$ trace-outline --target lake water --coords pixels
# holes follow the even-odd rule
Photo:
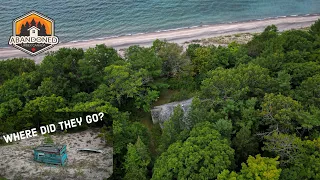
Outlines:
[[[255,19],[293,15],[300,15],[320,13],[320,0],[210,0],[151,0],[147,1],[141,0],[105,0],[70,0],[66,1],[62,0],[16,0],[8,1],[0,0],[0,18],[1,22],[0,35],[0,47],[8,47],[7,43],[9,38],[12,34],[12,20],[32,10],[35,10],[46,15],[55,20],[56,36],[58,36],[61,42],[77,41],[114,36],[151,32],[211,24],[224,23],[238,21],[245,21]]]

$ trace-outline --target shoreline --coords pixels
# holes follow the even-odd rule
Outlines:
[[[134,33],[131,33],[119,35],[113,35],[104,37],[100,37],[82,40],[76,40],[65,42],[64,42],[61,44],[72,43],[85,42],[99,40],[104,40],[108,39],[121,37],[128,36],[142,35],[152,33],[159,33],[164,32],[181,30],[186,29],[190,29],[194,28],[211,26],[216,25],[221,25],[239,23],[243,23],[255,21],[262,21],[266,20],[283,18],[294,17],[303,17],[320,16],[320,13],[314,13],[312,14],[304,14],[292,15],[282,16],[268,17],[260,19],[254,19],[239,21],[231,21],[220,23],[207,24],[190,26],[185,27],[171,28],[167,29],[150,31]],[[0,47],[0,49],[2,48],[4,47]]]
[[[261,32],[269,25],[273,24],[277,26],[279,31],[303,28],[312,25],[316,20],[320,19],[320,14],[307,14],[303,15],[296,15],[272,17],[262,19],[234,22],[230,22],[218,24],[187,27],[151,32],[131,34],[119,36],[114,36],[102,38],[99,38],[88,40],[73,41],[59,44],[47,51],[55,51],[62,47],[71,48],[80,48],[87,49],[90,47],[95,47],[96,44],[105,44],[106,46],[110,46],[118,50],[126,48],[132,45],[151,46],[153,41],[157,39],[173,42],[183,45],[187,41],[198,40],[200,39],[214,37],[228,35],[242,33],[256,33]],[[19,57],[29,58],[35,60],[36,63],[41,62],[46,53],[42,53],[36,56],[31,56],[19,50],[12,47],[4,47],[0,49],[0,60],[9,59]]]

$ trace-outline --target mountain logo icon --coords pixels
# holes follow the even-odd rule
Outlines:
[[[9,40],[8,44],[16,48],[33,56],[37,55],[51,48],[60,42],[59,41],[58,37],[54,35],[54,20],[36,11],[32,11],[24,15],[13,20],[13,26],[12,35]]]

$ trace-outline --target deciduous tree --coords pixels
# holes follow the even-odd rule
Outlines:
[[[196,125],[192,130],[189,137],[183,142],[179,141],[171,145],[170,146],[167,151],[162,154],[157,160],[154,166],[152,179],[155,180],[159,179],[163,180],[180,179],[215,179],[219,173],[225,169],[230,167],[233,162],[234,150],[231,148],[226,140],[222,138],[218,131],[215,130],[212,123],[205,122]]]

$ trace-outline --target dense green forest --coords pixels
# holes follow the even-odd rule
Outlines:
[[[0,62],[0,134],[5,134],[60,121],[58,113],[85,112],[106,112],[105,122],[94,125],[100,127],[108,144],[114,147],[114,171],[111,179],[141,180],[202,179],[236,180],[249,179],[286,179],[291,180],[320,179],[320,19],[308,30],[292,30],[279,33],[276,26],[269,26],[260,34],[254,36],[253,40],[246,44],[230,43],[228,47],[202,46],[198,44],[190,44],[186,50],[177,44],[156,40],[151,47],[132,46],[127,49],[124,57],[120,57],[115,49],[101,45],[85,50],[63,48],[47,55],[40,65],[29,59],[12,59]],[[149,113],[154,103],[168,89],[178,91],[173,100],[181,100],[194,97],[190,110],[186,116],[178,105],[172,117],[164,123],[163,130],[156,124],[150,128],[141,122],[141,114]]]

